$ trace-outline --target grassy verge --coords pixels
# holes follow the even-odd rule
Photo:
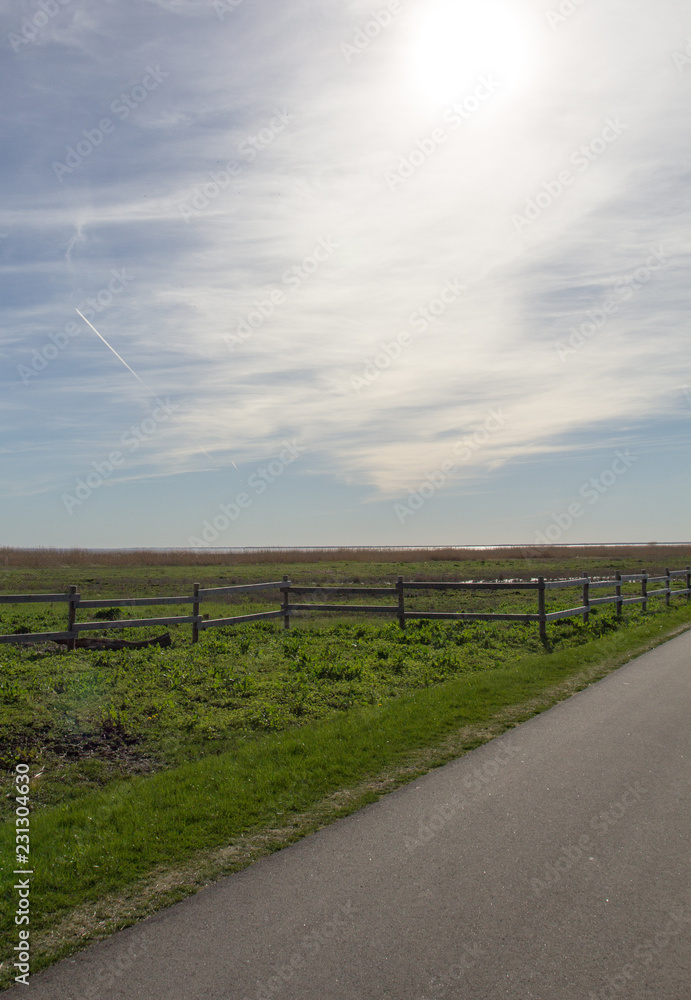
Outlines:
[[[17,762],[29,764],[32,776],[32,809],[37,810],[70,802],[117,779],[152,773],[207,756],[241,749],[252,739],[327,719],[336,712],[382,703],[472,672],[492,671],[529,653],[543,652],[537,628],[514,624],[415,621],[403,633],[397,625],[351,621],[316,626],[311,622],[286,632],[270,621],[204,633],[197,647],[177,639],[172,647],[107,652],[79,651],[71,653],[53,646],[0,646],[0,772],[10,773]],[[583,644],[641,620],[640,610],[629,610],[620,622],[611,610],[594,612],[586,625],[577,617],[548,626],[551,653]],[[525,593],[505,592],[500,607],[518,611]],[[12,803],[0,797],[0,821],[9,815]],[[577,604],[577,597],[560,590],[560,599]],[[659,601],[649,613],[666,614]]]
[[[592,641],[526,657],[510,657],[498,668],[473,671],[375,704],[363,705],[281,732],[240,736],[231,751],[189,761],[146,777],[116,780],[101,791],[90,791],[66,804],[44,807],[32,816],[32,848],[35,871],[32,884],[33,971],[233,870],[371,801],[382,793],[467,750],[540,711],[691,624],[691,608],[657,613]],[[14,939],[12,893],[8,893],[0,908],[2,954],[10,954]],[[12,860],[13,827],[6,823],[0,833],[2,858]],[[0,983],[9,985],[11,972]]]

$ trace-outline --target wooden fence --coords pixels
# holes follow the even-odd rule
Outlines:
[[[405,629],[407,621],[416,619],[532,623],[538,623],[541,637],[545,640],[547,623],[569,617],[581,616],[586,622],[593,607],[615,603],[617,616],[621,617],[623,605],[640,604],[645,612],[651,597],[664,597],[667,607],[673,597],[686,596],[687,602],[691,597],[691,567],[681,570],[666,570],[663,576],[649,576],[646,572],[624,575],[617,573],[613,580],[593,580],[587,574],[577,579],[549,581],[542,577],[530,582],[405,582],[401,576],[393,587],[345,587],[293,586],[288,577],[272,582],[203,589],[196,583],[190,596],[98,599],[84,601],[74,585],[66,594],[0,595],[0,604],[39,603],[67,603],[67,627],[65,631],[0,635],[0,642],[9,643],[65,642],[73,650],[79,633],[86,631],[191,624],[193,642],[198,642],[200,632],[206,629],[263,620],[283,618],[284,628],[289,629],[291,615],[297,612],[344,612],[360,614],[381,614],[395,616],[401,628]],[[410,591],[443,591],[467,592],[509,591],[524,590],[537,592],[537,613],[426,612],[405,610],[405,598]],[[213,619],[204,618],[200,613],[202,603],[219,597],[270,589],[281,591],[280,609],[273,611]],[[140,619],[77,622],[76,617],[80,609],[192,604],[191,615]],[[293,603],[292,597],[309,594],[329,597],[345,594],[365,596],[391,597],[394,605],[348,605],[325,603]],[[565,588],[581,588],[582,600],[580,606],[552,612],[547,611],[547,591]],[[628,597],[622,593],[622,585],[640,584],[640,594]],[[612,588],[615,594],[592,598],[592,590]],[[673,587],[673,581],[684,577],[681,587]],[[662,587],[650,591],[649,584],[664,583]]]

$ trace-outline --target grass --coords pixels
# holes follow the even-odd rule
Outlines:
[[[21,549],[0,546],[0,565],[10,569],[38,569],[45,573],[61,568],[118,568],[127,571],[140,568],[165,567],[232,567],[237,570],[246,566],[253,571],[259,566],[293,566],[336,564],[342,567],[354,564],[378,564],[445,563],[507,566],[535,562],[550,565],[559,572],[568,567],[578,567],[584,559],[592,565],[594,560],[609,566],[613,560],[623,560],[631,564],[647,564],[656,570],[664,568],[665,562],[675,562],[681,556],[687,562],[691,556],[691,544],[661,545],[650,543],[643,545],[618,545],[550,546],[545,548],[529,545],[474,549],[459,547],[433,548],[350,548],[235,550],[212,552],[204,550],[102,550],[41,548],[37,549]]]
[[[474,580],[531,580],[542,574],[548,579],[578,577],[585,571],[595,578],[612,577],[615,571],[661,574],[668,565],[675,570],[691,563],[691,545],[664,546],[606,547],[596,546],[482,550],[357,550],[240,552],[220,554],[193,551],[89,552],[85,550],[36,550],[0,549],[0,593],[65,593],[74,584],[84,598],[113,599],[113,610],[80,611],[78,621],[115,617],[164,617],[190,614],[191,604],[154,608],[118,609],[117,598],[149,596],[190,595],[195,581],[207,588],[279,580],[286,574],[295,585],[354,586],[393,585],[398,575],[415,581]],[[407,610],[514,611],[536,611],[536,594],[528,593],[509,595],[466,595],[418,592],[405,600]],[[0,632],[65,630],[67,617],[66,604],[36,605],[0,605]],[[273,590],[202,603],[201,610],[211,618],[279,609],[279,593]],[[549,610],[580,603],[577,599],[563,591],[549,594]],[[147,630],[118,633],[124,638],[146,638],[166,627],[153,627]],[[172,626],[172,632],[184,642],[190,626]],[[367,598],[367,603],[394,604],[393,598]],[[294,621],[303,622],[306,616],[298,614]],[[361,600],[345,597],[347,603]]]
[[[32,883],[32,924],[37,946],[37,967],[73,950],[77,942],[54,932],[74,909],[91,910],[102,900],[128,898],[131,905],[126,923],[142,914],[132,902],[146,878],[180,868],[206,851],[207,878],[240,868],[247,859],[221,860],[216,871],[208,872],[208,852],[280,824],[287,827],[284,844],[318,825],[308,813],[336,791],[355,787],[384,772],[401,771],[401,781],[415,776],[406,766],[412,754],[464,729],[464,741],[428,763],[426,769],[484,741],[488,724],[499,718],[498,732],[527,717],[660,640],[669,630],[691,623],[691,613],[686,609],[655,615],[640,624],[553,654],[537,654],[493,670],[471,672],[426,689],[370,706],[361,706],[312,724],[243,741],[233,751],[192,761],[146,778],[136,776],[62,805],[37,811],[31,819],[37,870]],[[353,809],[378,796],[367,786],[349,800],[321,812],[321,823]],[[184,884],[170,890],[170,883],[154,902],[159,906],[185,893]],[[0,834],[4,857],[11,849],[12,828],[8,825]],[[11,927],[11,898],[4,903],[2,927]],[[81,927],[79,944],[94,936],[94,928]],[[290,820],[302,817],[291,829]],[[10,946],[10,934],[2,946]]]
[[[172,648],[100,653],[0,645],[0,766],[8,776],[17,761],[29,762],[32,778],[32,842],[36,871],[32,885],[33,970],[198,888],[205,883],[291,841],[530,716],[691,623],[691,607],[685,602],[670,610],[652,599],[648,615],[632,609],[618,622],[610,610],[593,612],[589,624],[571,618],[548,626],[548,650],[542,649],[536,628],[505,624],[412,622],[404,634],[396,625],[366,620],[305,621],[285,634],[275,622],[209,631],[197,646],[190,645],[187,625],[176,632]],[[149,567],[89,567],[80,570],[105,597],[174,592],[190,575],[189,566],[173,566],[153,577]],[[17,566],[4,569],[5,577],[24,574],[28,592],[60,590],[60,574],[74,575],[75,566],[46,569]],[[339,582],[352,582],[354,565],[312,563],[302,567],[303,583],[324,572]],[[28,605],[0,610],[32,630],[56,609],[49,606]],[[192,567],[207,586],[252,567]],[[526,598],[522,592],[501,592],[492,609],[516,609]],[[440,577],[438,566],[419,563],[406,566],[408,578]],[[376,583],[392,578],[392,565],[362,562],[356,571],[377,571]],[[13,945],[9,893],[0,925],[11,930],[1,939],[3,955]],[[0,830],[3,859],[11,848],[14,826],[6,821]],[[549,599],[568,607],[575,595],[557,590]],[[434,594],[432,601],[459,604],[459,595]],[[8,820],[14,801],[3,797],[0,811]],[[485,562],[486,572],[498,578],[501,565]],[[262,607],[255,597],[235,607]],[[451,561],[446,578],[461,578]],[[671,565],[683,565],[678,552]],[[636,570],[630,562],[615,568]]]
[[[107,551],[0,548],[0,592],[18,593],[64,591],[73,583],[83,591],[94,589],[124,596],[130,587],[145,584],[155,589],[162,584],[189,587],[198,580],[205,586],[229,585],[262,580],[280,580],[285,573],[295,582],[309,583],[360,582],[365,584],[394,579],[399,573],[406,578],[427,579],[529,579],[541,574],[553,579],[579,575],[584,570],[596,575],[612,574],[617,570],[635,572],[645,568],[657,576],[667,565],[677,569],[691,563],[691,544],[629,546],[554,546],[544,549],[529,546],[479,550],[456,548],[426,550],[384,549],[275,550],[216,553],[201,550]]]
[[[35,810],[73,800],[118,778],[150,773],[232,749],[261,734],[288,730],[360,706],[375,705],[468,673],[492,671],[529,653],[544,652],[537,628],[507,624],[413,621],[403,633],[396,624],[348,621],[325,624],[308,623],[284,633],[274,621],[204,632],[198,645],[191,645],[188,634],[178,635],[174,646],[112,652],[68,651],[46,644],[38,646],[0,646],[0,769],[8,774],[17,762],[26,762],[43,775],[33,788],[32,805]],[[610,611],[593,612],[587,625],[579,618],[566,619],[548,626],[548,647],[553,653],[586,643],[642,619],[638,611],[628,611],[620,623]],[[526,595],[509,593],[501,598],[501,606],[515,609]],[[0,799],[0,818],[8,816],[11,802]],[[650,607],[663,614],[661,601]]]

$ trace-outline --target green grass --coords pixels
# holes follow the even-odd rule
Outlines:
[[[691,545],[662,546],[653,545],[610,548],[553,546],[544,550],[535,548],[476,551],[460,549],[428,552],[385,550],[378,552],[343,550],[336,552],[236,553],[211,555],[205,552],[109,552],[0,549],[0,593],[64,592],[75,583],[84,597],[163,595],[189,593],[194,582],[210,587],[281,579],[285,573],[294,583],[331,585],[341,583],[370,585],[386,581],[393,582],[400,573],[406,580],[525,579],[542,575],[552,579],[579,576],[583,570],[599,576],[645,570],[657,576],[667,565],[676,570],[691,563]]]
[[[691,562],[691,545],[608,548],[553,546],[543,551],[533,548],[478,551],[457,549],[426,552],[345,550],[321,553],[310,552],[209,554],[204,552],[106,552],[0,549],[0,593],[64,593],[75,584],[84,599],[112,599],[115,608],[119,597],[190,595],[195,581],[207,588],[281,579],[286,574],[295,585],[393,585],[398,575],[415,581],[456,580],[531,580],[542,574],[549,579],[577,577],[586,572],[595,577],[612,577],[615,571],[662,573],[666,565],[678,570]],[[535,593],[509,595],[453,594],[419,592],[405,600],[410,610],[511,611],[537,610]],[[0,632],[65,630],[68,610],[64,604],[49,605],[0,605]],[[279,609],[279,594],[275,590],[224,598],[213,603],[202,602],[201,611],[213,618]],[[190,614],[192,606],[188,605],[125,609],[117,617],[161,617]],[[157,627],[116,633],[123,638],[147,638],[167,628]],[[171,627],[175,643],[189,642],[190,625]],[[569,606],[563,591],[549,594],[550,609]],[[85,610],[78,613],[78,621],[91,620],[106,613]],[[367,598],[367,603],[396,603],[389,598]],[[357,603],[360,598],[344,597],[344,603]],[[306,616],[298,614],[294,622],[303,624]]]
[[[0,646],[0,769],[8,772],[18,761],[44,773],[32,792],[35,810],[75,799],[91,790],[132,774],[146,774],[231,749],[261,733],[281,731],[323,719],[354,707],[376,704],[472,672],[492,670],[527,653],[543,651],[537,627],[506,624],[413,621],[403,633],[396,624],[353,620],[326,624],[308,622],[285,633],[274,621],[207,631],[195,647],[181,628],[173,647],[103,652],[57,650],[52,646]],[[579,618],[565,619],[548,627],[549,648],[555,651],[587,642],[622,627],[610,611],[593,612],[587,626]],[[495,607],[520,610],[526,594],[508,592],[495,599]],[[436,593],[435,606],[461,607],[471,599]],[[559,591],[556,598],[570,606],[578,595]],[[640,619],[640,611],[628,611],[623,621],[630,624]],[[0,799],[0,817],[8,815],[10,802]],[[29,610],[23,621],[45,612]],[[661,602],[650,603],[658,615],[662,610]]]
[[[255,626],[242,632],[246,670],[238,690],[237,639],[217,634],[209,646],[126,657],[120,654],[58,655],[48,671],[36,651],[22,650],[9,704],[19,733],[39,728],[40,740],[27,748],[36,769],[43,740],[49,738],[57,717],[83,741],[85,727],[106,704],[120,711],[121,738],[146,755],[166,732],[171,740],[149,775],[110,776],[99,790],[86,781],[64,785],[65,801],[55,802],[56,788],[41,800],[41,784],[33,783],[32,798],[43,805],[32,813],[32,928],[36,936],[78,908],[113,894],[137,894],[137,886],[154,872],[169,870],[193,861],[197,854],[283,822],[313,808],[329,794],[404,765],[412,754],[467,726],[484,727],[511,706],[524,705],[512,722],[525,718],[563,696],[555,687],[593,667],[599,676],[691,621],[691,610],[686,604],[670,612],[659,606],[645,617],[636,612],[622,625],[605,614],[594,615],[590,626],[574,620],[551,627],[552,652],[523,653],[531,632],[509,628],[422,623],[403,636],[393,628],[362,624],[272,637],[268,629]],[[68,935],[40,948],[34,970],[78,946]],[[13,945],[12,894],[0,906],[3,954]],[[140,714],[147,700],[164,689],[170,699],[152,719]],[[187,740],[169,736],[189,715],[193,704],[199,714]],[[0,830],[2,858],[11,857],[13,826],[7,822]],[[248,697],[270,712],[261,726],[243,699]],[[347,805],[349,811],[375,796],[365,792]],[[302,697],[303,714],[290,716],[298,693]],[[476,731],[464,744],[465,750],[483,741]],[[62,686],[60,708],[49,692]],[[214,734],[203,731],[210,718],[216,720]],[[271,664],[279,649],[282,643],[282,664]],[[30,690],[30,676],[37,678],[35,690]],[[542,696],[542,705],[525,704]]]

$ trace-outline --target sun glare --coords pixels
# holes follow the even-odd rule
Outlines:
[[[471,93],[483,75],[492,74],[500,82],[502,90],[513,89],[526,78],[529,67],[529,34],[513,3],[500,0],[453,0],[433,5],[421,14],[415,25],[412,47],[413,84],[417,94],[433,103],[443,105]]]

